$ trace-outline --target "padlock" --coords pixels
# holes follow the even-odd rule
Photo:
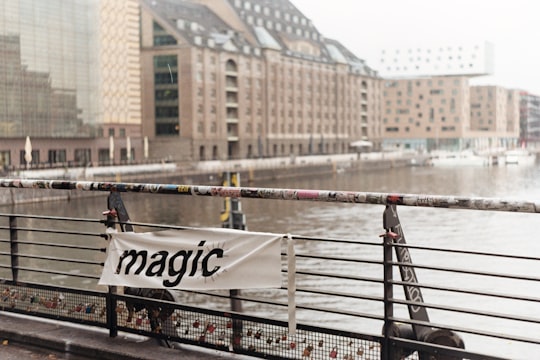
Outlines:
[[[199,342],[205,342],[206,339],[205,334],[206,333],[202,333],[199,337]]]
[[[329,355],[330,358],[337,358],[337,348],[335,347],[333,347]]]
[[[257,331],[254,336],[256,339],[260,339],[262,334],[261,330],[260,329],[258,330]]]
[[[216,328],[215,324],[211,323],[210,323],[207,325],[207,329],[208,333],[212,334],[215,330]]]
[[[362,346],[360,347],[359,347],[357,351],[357,355],[362,356],[364,354],[364,350]]]
[[[303,351],[303,356],[305,357],[309,357],[311,354],[311,350],[307,349],[309,348],[307,346]]]
[[[200,324],[199,320],[195,320],[193,323],[193,327],[196,328],[197,328],[201,325]]]
[[[321,340],[323,339],[319,340],[318,345],[319,347],[323,347],[323,340]]]
[[[247,331],[247,336],[252,336],[252,330],[250,327]]]
[[[232,328],[232,321],[230,320],[228,320],[226,326],[228,328]]]
[[[272,344],[273,340],[271,337],[268,337],[266,342],[268,343],[266,344]]]
[[[291,350],[294,350],[296,348],[296,344],[295,342],[291,342],[289,346]]]

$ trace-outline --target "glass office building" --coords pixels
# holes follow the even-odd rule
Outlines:
[[[75,0],[71,1],[53,0],[14,0],[2,2],[0,6],[0,137],[5,138],[27,136],[54,137],[89,137],[94,134],[99,112],[99,75],[98,53],[99,0]]]
[[[0,168],[26,166],[24,158],[24,143],[27,136],[32,137],[32,166],[63,166],[67,163],[74,165],[111,164],[142,157],[139,39],[139,2],[134,0],[10,0],[0,2]],[[109,147],[111,136],[116,146],[114,152]],[[132,149],[126,148],[131,143]]]

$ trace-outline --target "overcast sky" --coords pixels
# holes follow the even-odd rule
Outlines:
[[[431,0],[290,0],[313,24],[325,37],[338,40],[359,57],[365,59],[369,65],[377,70],[378,61],[382,50],[408,46],[426,47],[435,44],[445,45],[491,42],[494,46],[494,75],[473,80],[472,84],[482,84],[495,85],[526,90],[540,96],[540,0],[455,0],[449,1]]]

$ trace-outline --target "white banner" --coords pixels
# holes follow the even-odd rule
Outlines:
[[[147,288],[206,289],[237,289],[281,287],[281,262],[280,235],[265,233],[258,233],[229,229],[206,229],[167,230],[147,233],[136,233],[128,232],[112,234],[112,239],[108,249],[103,272],[98,284]]]

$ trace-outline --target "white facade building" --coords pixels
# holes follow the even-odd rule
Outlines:
[[[494,52],[493,45],[487,41],[483,43],[460,44],[444,45],[439,44],[427,47],[415,46],[405,46],[398,48],[386,49],[382,50],[377,67],[381,76],[387,78],[417,77],[426,76],[470,76],[491,75],[494,71],[494,65],[493,56]]]

